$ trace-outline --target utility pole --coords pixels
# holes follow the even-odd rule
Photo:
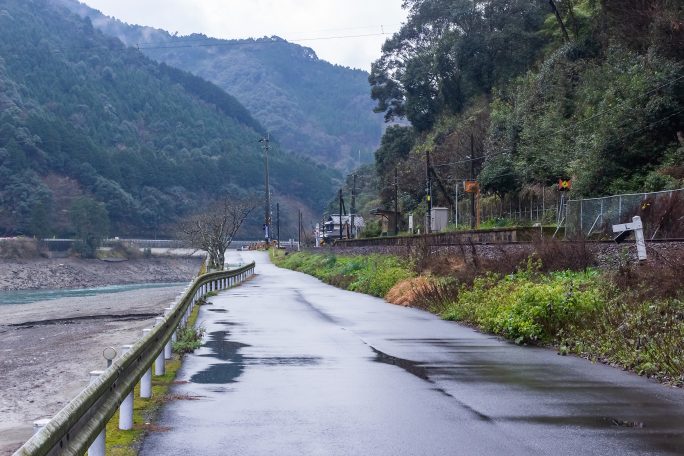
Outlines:
[[[280,246],[280,220],[279,201],[276,206],[276,210],[277,222],[276,220],[277,226],[277,247],[279,250]]]
[[[395,167],[394,192],[394,201],[395,205],[394,210],[395,214],[394,233],[395,237],[399,234],[398,221],[399,217],[398,206],[398,171],[396,165]]]
[[[455,199],[454,210],[455,208],[454,215],[454,223],[458,228],[458,199],[459,185],[458,180],[456,180],[455,191]]]
[[[342,189],[340,189],[339,192],[339,239],[342,240],[343,238],[343,232],[342,213],[342,204],[343,206],[342,197]]]
[[[432,185],[430,169],[430,152],[426,150],[426,167],[427,187],[426,191],[427,195],[428,210],[427,221],[425,232],[427,233],[431,233],[432,209]]]
[[[264,138],[260,139],[259,142],[263,144],[265,169],[265,198],[264,221],[264,235],[267,244],[270,244],[271,213],[270,206],[270,187],[268,155],[269,151],[270,136],[269,134]]]
[[[350,215],[351,221],[351,238],[356,238],[355,228],[355,216],[356,208],[355,204],[356,190],[356,179],[357,175],[355,173],[353,176],[353,183],[351,201]]]
[[[302,219],[302,215],[301,208],[298,212],[298,252],[301,248],[301,241],[302,235],[301,237]]]
[[[470,180],[474,182],[475,176],[475,169],[474,140],[473,135],[471,132],[470,139],[470,152],[471,150],[470,158]],[[475,193],[471,191],[471,229],[475,229],[476,225],[476,220]]]

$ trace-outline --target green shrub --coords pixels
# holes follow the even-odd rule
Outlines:
[[[207,329],[202,326],[197,327],[191,326],[179,326],[176,332],[177,339],[173,344],[173,350],[179,354],[190,353],[202,346],[202,339]]]
[[[442,314],[445,319],[464,321],[477,325],[486,331],[501,335],[519,343],[528,342],[538,342],[549,343],[557,340],[561,332],[578,325],[590,318],[601,307],[602,299],[597,273],[591,270],[587,272],[563,272],[548,274],[538,274],[528,269],[502,278],[494,273],[475,279],[472,288],[462,287],[455,301],[447,305]]]
[[[274,261],[280,266],[313,275],[327,283],[343,288],[380,297],[384,297],[387,293],[397,282],[413,276],[411,265],[406,261],[394,256],[384,255],[343,256],[331,254],[314,254],[306,252],[300,252],[281,257],[274,257]]]

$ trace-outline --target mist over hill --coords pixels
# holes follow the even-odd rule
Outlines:
[[[90,18],[95,27],[131,46],[138,46],[143,53],[156,60],[193,73],[216,84],[238,99],[266,129],[277,137],[285,149],[302,154],[342,170],[349,170],[364,162],[371,162],[383,131],[383,118],[372,111],[374,105],[370,97],[367,72],[331,64],[318,58],[312,49],[288,42],[276,36],[256,39],[232,40],[215,39],[199,34],[176,36],[163,30],[128,24],[106,16],[75,0],[54,0],[61,2],[82,16]]]
[[[263,154],[258,141],[266,129],[238,101],[213,84],[191,74],[157,62],[96,29],[89,19],[84,19],[50,0],[7,0],[0,3],[0,234],[67,235],[73,232],[71,209],[74,202],[85,199],[104,204],[113,235],[168,235],[176,219],[200,207],[223,192],[263,194]],[[270,156],[273,196],[287,202],[286,214],[295,211],[294,206],[319,211],[333,192],[331,184],[339,174],[304,157],[283,152],[275,141]],[[250,236],[261,235],[255,229]]]

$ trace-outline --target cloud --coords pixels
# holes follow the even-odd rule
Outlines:
[[[82,0],[89,5],[126,22],[162,28],[172,33],[177,32],[182,35],[200,33],[219,38],[244,38],[276,35],[314,49],[319,57],[337,64],[368,70],[371,62],[380,56],[380,47],[387,36],[376,36],[382,32],[390,33],[396,31],[405,19],[405,13],[401,8],[400,0],[348,0],[344,2],[328,0],[108,0]]]

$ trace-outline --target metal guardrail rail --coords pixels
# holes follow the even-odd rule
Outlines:
[[[47,455],[80,456],[85,453],[126,397],[164,349],[178,326],[187,319],[195,304],[208,292],[222,290],[240,283],[254,274],[255,263],[251,263],[234,270],[208,273],[197,278],[188,287],[160,324],[156,325],[148,335],[140,339],[96,380],[87,387],[67,405],[44,427],[15,452],[13,456],[43,456]]]

